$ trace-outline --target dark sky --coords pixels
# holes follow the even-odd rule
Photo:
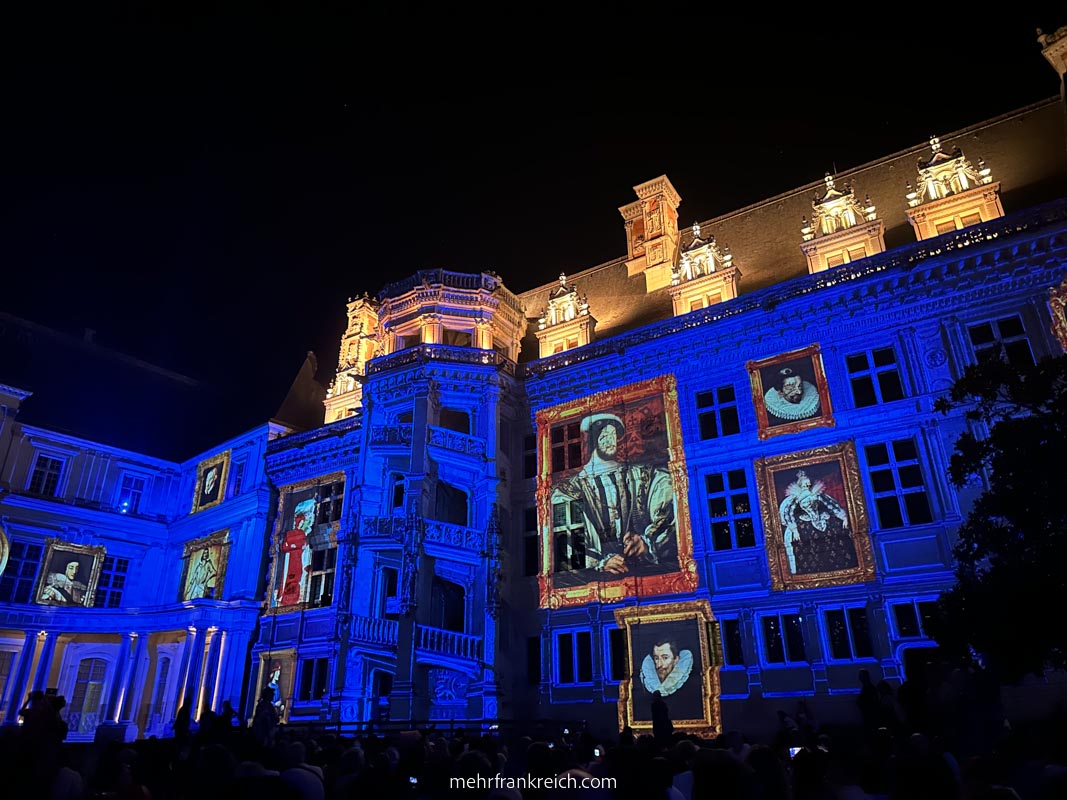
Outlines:
[[[97,341],[197,378],[258,382],[295,372],[309,348],[319,353],[326,379],[333,370],[346,299],[425,268],[499,272],[516,292],[619,256],[626,249],[618,207],[634,199],[631,186],[666,173],[680,192],[685,226],[956,129],[1057,94],[1060,86],[1035,41],[1035,27],[1053,30],[1067,19],[1010,4],[985,21],[950,10],[920,18],[866,10],[828,27],[798,18],[737,22],[672,6],[615,6],[580,20],[576,5],[529,4],[466,16],[454,6],[359,4],[360,12],[328,13],[306,3],[195,6],[143,3],[45,6],[37,19],[8,23],[0,133],[2,309],[67,331],[95,328]],[[888,15],[872,36],[868,19]]]

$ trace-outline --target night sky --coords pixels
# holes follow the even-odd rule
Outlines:
[[[307,349],[318,351],[323,381],[333,373],[346,300],[421,269],[496,270],[516,293],[616,257],[626,251],[619,206],[634,200],[632,186],[666,173],[682,195],[681,223],[686,226],[954,130],[1058,94],[1059,82],[1036,44],[1035,27],[1053,30],[1067,19],[1005,6],[993,20],[903,6],[871,36],[860,22],[830,28],[794,19],[743,24],[654,4],[580,19],[545,5],[509,6],[498,13],[464,18],[453,6],[427,11],[411,4],[333,15],[292,4],[218,5],[212,10],[161,11],[159,4],[82,4],[44,10],[48,17],[9,25],[3,88],[0,233],[4,275],[0,309],[72,333],[95,329],[96,341],[197,378],[256,386],[270,376],[295,374]],[[662,37],[655,34],[659,14],[670,13]]]

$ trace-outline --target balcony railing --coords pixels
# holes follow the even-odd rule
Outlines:
[[[484,365],[502,369],[509,374],[515,374],[515,364],[494,350],[438,344],[420,344],[389,355],[377,358],[368,363],[367,372],[371,376],[414,364],[423,364],[433,361],[438,361],[472,365]]]
[[[403,280],[386,285],[379,293],[379,299],[383,300],[401,295],[424,285],[432,286],[437,285],[450,288],[472,291],[482,290],[493,291],[500,283],[499,279],[483,273],[462,273],[439,269],[432,270],[421,270]]]
[[[425,542],[441,544],[477,552],[481,552],[484,548],[485,537],[483,532],[476,529],[430,520],[425,520]]]
[[[481,660],[481,638],[476,636],[441,629],[432,627],[419,625],[417,629],[417,648],[443,655],[471,660]]]
[[[398,622],[394,620],[375,618],[358,615],[353,618],[352,636],[354,640],[361,643],[393,647],[397,646],[398,634]]]
[[[484,458],[486,451],[486,445],[483,439],[459,432],[432,425],[428,427],[430,445],[477,458]]]
[[[382,445],[391,445],[410,446],[412,441],[412,427],[410,423],[400,425],[378,425],[372,426],[370,440],[371,446]]]
[[[413,530],[407,516],[362,516],[360,527],[360,539],[383,538],[402,543]]]

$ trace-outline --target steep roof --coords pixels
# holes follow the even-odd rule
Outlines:
[[[1053,98],[939,138],[947,152],[959,147],[972,162],[983,158],[1000,187],[1006,213],[1067,194],[1067,133],[1063,105],[1058,98]],[[702,239],[713,235],[718,243],[729,247],[741,276],[738,294],[744,295],[808,273],[801,248],[801,217],[812,215],[812,197],[826,192],[822,175],[816,181],[700,223]],[[628,278],[625,251],[616,259],[567,276],[588,300],[591,314],[597,319],[596,339],[603,339],[673,315],[672,303],[666,287],[647,294],[643,273]],[[932,152],[926,142],[833,176],[841,185],[852,184],[860,198],[869,195],[886,227],[885,243],[888,250],[916,241],[906,217],[905,183],[915,184],[920,162],[928,161]],[[522,361],[537,359],[536,318],[556,285],[552,282],[520,294],[531,323],[523,342]],[[692,233],[683,213],[680,217],[682,249],[690,243]],[[620,246],[625,247],[624,227],[619,219]]]
[[[284,385],[250,398],[233,388],[215,386],[132,357],[93,342],[90,334],[80,338],[0,311],[0,382],[32,392],[20,405],[18,421],[158,458],[181,461],[273,418],[290,423],[308,420],[296,396],[283,403],[286,389],[294,382],[289,371]],[[303,388],[298,394],[303,397],[312,395],[298,376]],[[320,403],[318,424],[323,420]],[[299,375],[306,374],[306,362]]]

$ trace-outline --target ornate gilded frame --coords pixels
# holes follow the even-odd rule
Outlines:
[[[703,704],[703,717],[699,719],[672,719],[675,731],[683,731],[701,736],[715,736],[721,732],[721,713],[719,668],[722,664],[722,649],[718,625],[707,599],[621,608],[614,611],[616,623],[626,632],[628,668],[627,675],[619,685],[618,720],[620,730],[628,726],[636,733],[649,733],[653,730],[651,721],[635,720],[633,704],[633,682],[638,666],[633,651],[633,627],[641,624],[675,622],[691,620],[697,628],[703,661],[700,675]]]
[[[281,724],[288,722],[294,700],[296,687],[295,674],[297,660],[295,648],[289,648],[271,651],[260,651],[259,658],[258,678],[253,703],[253,714],[258,705],[261,692],[268,683],[267,679],[270,674],[270,664],[275,663],[281,664],[283,677],[279,688],[285,687],[287,692],[283,691],[282,696],[284,704],[284,711],[279,715]]]
[[[541,608],[559,608],[598,602],[616,602],[626,598],[682,593],[694,590],[698,584],[697,566],[692,556],[693,547],[688,498],[689,484],[681,432],[676,382],[674,375],[662,376],[585,396],[579,399],[538,411],[536,415],[538,471],[536,498],[539,531],[541,568],[539,575],[539,595]],[[615,580],[593,581],[578,587],[553,587],[552,515],[551,428],[554,424],[576,420],[590,413],[643,399],[660,393],[663,399],[667,436],[668,469],[675,495],[675,519],[679,567],[677,572],[658,575],[626,577]]]
[[[216,506],[224,501],[227,489],[231,457],[231,451],[227,450],[198,463],[196,480],[194,486],[193,504],[191,513],[196,513]],[[221,470],[219,478],[219,490],[216,500],[200,505],[201,488],[206,471],[212,466],[221,464]]]
[[[221,600],[225,581],[230,545],[228,540],[229,528],[212,533],[206,537],[186,542],[183,549],[183,568],[179,588],[179,602],[206,598],[190,598],[185,596],[186,584],[190,567],[194,563],[195,557],[201,550],[213,547],[219,547],[219,552],[217,565],[218,569],[216,581],[216,595],[213,600]]]
[[[821,356],[820,345],[816,343],[804,348],[787,352],[763,359],[746,362],[745,366],[749,374],[753,401],[758,421],[758,438],[764,440],[775,436],[797,432],[817,427],[831,427],[835,425],[829,391]],[[787,362],[805,358],[809,359],[820,403],[820,414],[815,417],[771,426],[764,398],[768,388],[763,385],[761,370]]]
[[[9,557],[10,547],[8,539],[2,525],[0,525],[0,576],[3,575]]]
[[[46,549],[34,591],[33,603],[50,606],[92,608],[106,550],[104,546],[77,545],[55,538],[48,538],[46,542]],[[66,605],[43,599],[41,595],[47,585],[48,575],[57,570],[51,569],[55,556],[60,553],[67,553],[92,556],[92,562],[84,596],[80,605]]]
[[[874,580],[875,572],[867,511],[863,498],[863,491],[855,449],[852,440],[834,445],[754,460],[772,589],[776,591],[815,588],[861,583]],[[783,471],[796,470],[813,465],[835,463],[840,471],[845,495],[844,506],[849,516],[849,528],[857,556],[857,567],[828,572],[794,575],[790,573],[785,549],[784,532],[779,510],[783,498],[778,497],[775,490],[774,474]]]
[[[1051,315],[1051,330],[1063,350],[1067,353],[1067,277],[1058,286],[1050,288],[1048,303]]]
[[[277,569],[281,538],[285,533],[281,528],[288,512],[292,497],[296,492],[341,480],[345,482],[345,473],[340,470],[278,487],[279,491],[278,511],[275,516],[271,538],[271,563],[268,590],[263,613],[267,615],[287,614],[304,610],[315,606],[306,600],[291,605],[281,606],[272,606],[272,599],[275,595],[278,579]],[[340,526],[340,520],[332,522],[328,533],[331,546],[337,546]]]

